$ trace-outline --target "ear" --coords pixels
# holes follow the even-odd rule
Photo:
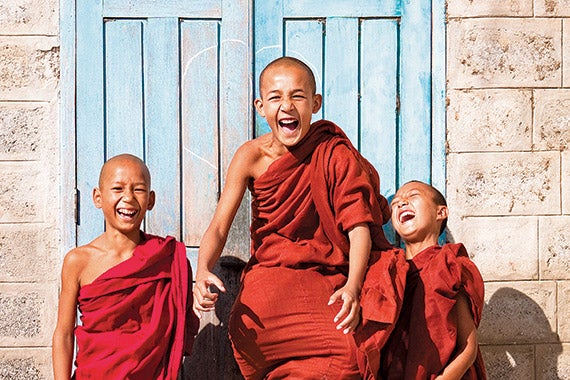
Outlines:
[[[320,94],[315,94],[313,97],[313,104],[312,113],[315,114],[319,111],[322,105],[322,95]]]
[[[92,193],[92,197],[95,207],[100,209],[101,207],[102,209],[102,197],[101,192],[99,188],[94,188]]]
[[[440,204],[437,208],[437,215],[436,220],[443,220],[447,218],[448,216],[448,210],[447,206],[441,205]]]
[[[259,115],[265,118],[265,114],[263,108],[263,102],[261,98],[256,98],[254,101],[255,108]]]
[[[149,196],[149,201],[147,206],[147,210],[152,210],[155,204],[155,193],[154,191],[150,191]]]

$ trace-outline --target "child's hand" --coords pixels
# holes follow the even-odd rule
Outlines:
[[[360,303],[359,301],[360,291],[347,286],[344,286],[336,291],[330,298],[328,304],[329,306],[342,299],[343,304],[339,312],[334,319],[335,323],[344,318],[336,327],[338,330],[343,329],[343,333],[347,334],[355,330],[360,320]]]
[[[196,276],[196,282],[193,291],[193,312],[201,319],[201,313],[211,311],[215,309],[215,304],[218,298],[219,294],[211,290],[212,285],[224,293],[226,291],[222,281],[214,274],[208,271],[204,271],[202,272],[198,272]]]

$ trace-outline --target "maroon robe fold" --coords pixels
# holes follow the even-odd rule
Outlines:
[[[417,254],[410,262],[403,307],[395,329],[383,351],[382,368],[383,379],[406,380],[434,379],[445,367],[455,355],[457,327],[450,314],[456,302],[455,297],[460,291],[468,298],[475,325],[479,326],[484,300],[484,287],[483,280],[476,266],[469,258],[464,246],[460,244],[447,244],[442,247],[433,246]],[[487,379],[480,351],[479,350],[476,361],[462,379]]]
[[[304,140],[271,165],[266,172],[249,185],[252,196],[252,257],[244,272],[242,288],[231,313],[229,329],[235,355],[243,375],[250,379],[291,377],[312,378],[360,378],[362,372],[378,367],[379,351],[389,334],[400,308],[404,285],[406,264],[402,253],[392,248],[384,236],[381,225],[391,217],[387,201],[379,192],[378,172],[354,148],[342,130],[332,123],[323,120],[313,124]],[[363,320],[357,340],[362,351],[356,349],[355,337],[337,330],[333,319],[340,309],[341,302],[328,307],[328,298],[347,281],[349,248],[348,231],[359,223],[368,223],[373,241],[369,272],[365,281],[361,299]],[[368,357],[375,359],[376,363],[368,364]]]
[[[75,330],[78,348],[75,379],[135,379],[140,380],[177,379],[183,354],[189,353],[198,327],[198,320],[191,310],[192,294],[189,290],[189,282],[192,278],[184,244],[176,241],[173,237],[162,238],[145,234],[145,240],[137,246],[131,258],[111,268],[89,284],[80,289],[78,303],[82,322]]]

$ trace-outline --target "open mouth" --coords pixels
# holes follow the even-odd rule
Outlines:
[[[121,217],[126,218],[133,218],[137,213],[137,211],[136,210],[132,210],[121,208],[117,210],[117,212]]]
[[[299,121],[295,119],[281,119],[283,120],[279,120],[279,126],[286,132],[292,133],[296,130],[299,124]]]
[[[411,211],[404,211],[400,214],[399,219],[400,223],[404,223],[415,218],[415,213]]]

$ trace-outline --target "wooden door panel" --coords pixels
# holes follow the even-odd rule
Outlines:
[[[219,24],[218,20],[204,21],[185,20],[181,25],[181,56],[182,123],[183,193],[185,207],[183,211],[184,240],[188,246],[198,246],[203,232],[207,227],[215,209],[220,189],[219,170],[219,121],[218,114],[219,104],[218,100],[219,76]]]

